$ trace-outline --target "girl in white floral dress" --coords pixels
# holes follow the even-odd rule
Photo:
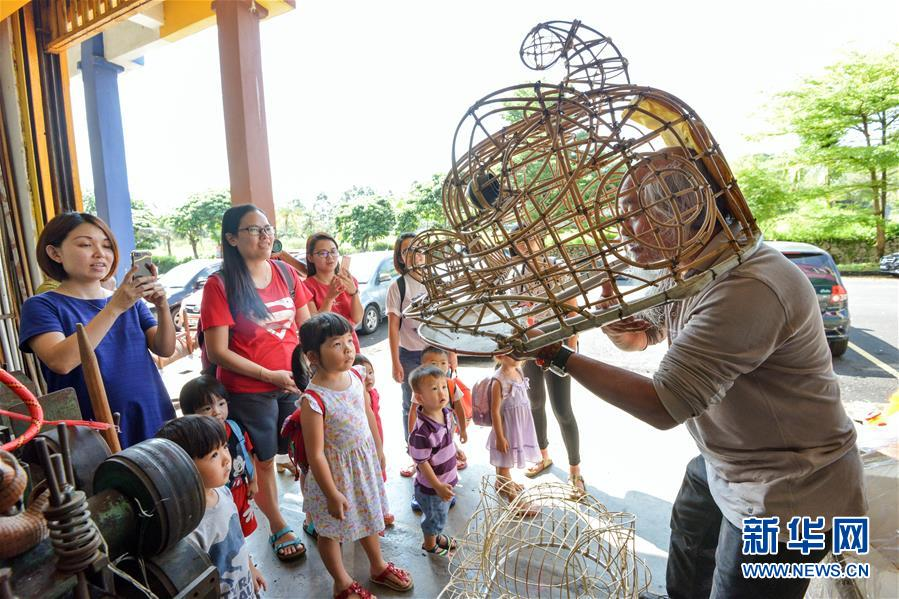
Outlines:
[[[298,403],[309,470],[304,485],[304,510],[311,515],[318,532],[318,548],[325,566],[334,579],[334,596],[340,599],[367,598],[373,596],[349,575],[343,565],[340,543],[359,540],[370,561],[370,581],[398,591],[412,590],[413,584],[410,574],[382,558],[378,533],[384,529],[384,517],[388,512],[384,484],[381,474],[384,458],[374,416],[365,397],[364,373],[352,369],[356,353],[352,335],[353,326],[344,318],[334,313],[321,313],[307,320],[300,329],[300,350],[307,362],[300,369],[314,369],[314,375]]]

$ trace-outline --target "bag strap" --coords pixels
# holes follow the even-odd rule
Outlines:
[[[272,260],[277,267],[285,283],[288,287],[290,296],[293,299],[295,292],[295,280],[290,270],[290,266],[280,260]]]
[[[406,287],[405,274],[401,274],[397,281],[397,283],[399,294],[400,312],[399,321],[400,327],[402,327],[403,313],[403,306],[404,300],[406,293]]]
[[[246,440],[242,431],[235,421],[229,419],[225,419],[233,435],[237,438],[240,449],[245,461],[245,466],[248,477],[252,479],[254,475],[254,468],[252,460],[246,447]]]
[[[350,370],[363,384],[364,386],[364,378],[360,372],[354,367],[351,367]]]
[[[321,409],[323,418],[325,414],[325,407],[322,398],[319,393],[315,391],[310,389],[303,390],[303,395],[308,395],[314,399],[317,403]]]

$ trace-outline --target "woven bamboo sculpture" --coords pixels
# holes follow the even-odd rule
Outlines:
[[[609,511],[591,496],[577,496],[574,487],[558,483],[546,483],[525,489],[510,503],[503,499],[501,486],[497,491],[496,477],[491,475],[482,480],[480,504],[468,523],[465,535],[458,540],[458,548],[450,562],[451,579],[440,596],[450,598],[492,598],[496,597],[539,598],[602,597],[631,598],[646,590],[650,582],[649,570],[635,552],[634,515],[627,513]]]
[[[534,349],[588,329],[697,293],[715,277],[734,267],[760,244],[761,235],[721,151],[699,116],[678,98],[657,89],[630,85],[626,62],[611,41],[582,23],[557,21],[539,24],[526,36],[519,53],[527,67],[541,71],[562,62],[567,73],[559,84],[531,83],[507,87],[482,98],[468,110],[455,132],[451,169],[444,182],[442,198],[449,228],[427,230],[412,241],[413,265],[409,273],[424,284],[426,294],[416,299],[406,314],[423,322],[420,333],[433,344],[471,354],[493,354]]]

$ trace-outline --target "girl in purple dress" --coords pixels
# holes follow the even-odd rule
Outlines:
[[[524,377],[521,367],[521,362],[509,356],[497,356],[499,368],[494,372],[490,390],[491,396],[491,414],[493,427],[486,444],[490,452],[490,463],[497,469],[497,485],[501,494],[510,500],[521,490],[521,486],[511,482],[511,467],[524,468],[528,462],[540,461],[541,456],[528,396],[528,379]]]

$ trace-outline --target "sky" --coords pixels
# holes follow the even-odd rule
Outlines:
[[[578,19],[612,39],[629,62],[631,83],[661,88],[688,103],[706,123],[730,161],[748,153],[784,150],[784,139],[746,137],[771,130],[770,107],[777,95],[854,52],[882,52],[899,41],[899,3],[895,0],[820,1],[758,0],[751,2],[645,0],[640,2],[493,0],[443,2],[296,0],[296,10],[261,23],[264,93],[275,205],[299,198],[310,201],[322,191],[335,200],[352,185],[369,186],[381,193],[404,194],[412,184],[449,169],[453,131],[469,106],[495,89],[536,80],[559,81],[561,73],[529,71],[517,55],[523,36],[540,21]],[[194,192],[229,187],[216,30],[211,28],[180,41],[148,51],[143,65],[120,74],[119,82],[131,195],[167,212]],[[72,77],[71,90],[79,171],[83,190],[93,189],[81,76]]]

